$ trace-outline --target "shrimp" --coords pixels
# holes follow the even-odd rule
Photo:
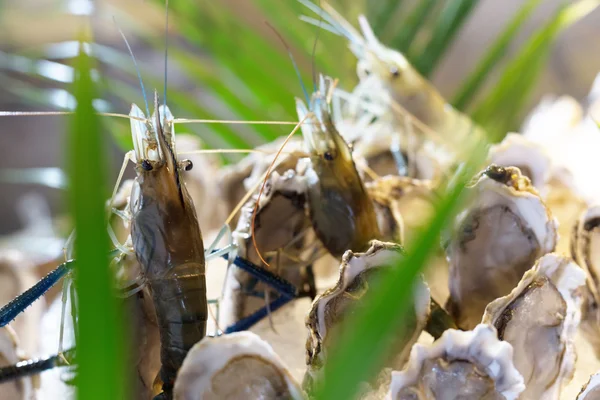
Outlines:
[[[413,67],[402,53],[385,46],[377,39],[367,20],[363,15],[359,16],[359,22],[362,33],[358,31],[328,4],[324,2],[322,9],[308,0],[297,0],[324,19],[324,28],[344,37],[349,41],[349,47],[358,59],[357,72],[360,82],[353,93],[357,99],[366,99],[379,105],[383,103],[388,104],[392,112],[403,121],[407,116],[415,122],[414,118],[453,144],[460,144],[464,135],[482,135],[484,131],[466,115],[455,109],[446,101],[436,88]],[[316,24],[315,19],[302,17],[305,21]]]
[[[167,106],[158,107],[158,97],[155,92],[154,102],[155,112],[147,123],[132,119],[131,123],[134,142],[137,176],[132,191],[130,204],[132,217],[131,234],[135,254],[141,266],[144,278],[147,282],[155,305],[161,340],[161,369],[157,380],[162,381],[163,398],[172,399],[172,389],[177,372],[190,348],[205,336],[208,311],[206,292],[205,263],[203,241],[194,206],[182,179],[182,170],[189,169],[189,164],[184,161],[178,161],[175,154],[173,125],[166,121],[173,118]],[[143,118],[145,114],[134,104],[129,115]]]
[[[340,258],[346,250],[361,251],[366,249],[370,240],[380,238],[380,233],[373,203],[369,197],[355,165],[348,145],[334,126],[329,110],[333,80],[321,76],[319,90],[313,94],[309,106],[311,112],[310,123],[301,126],[305,144],[310,154],[308,167],[306,172],[307,186],[307,200],[310,217],[316,234],[328,251],[336,258]],[[305,118],[309,111],[301,99],[296,99],[297,112],[300,119]]]

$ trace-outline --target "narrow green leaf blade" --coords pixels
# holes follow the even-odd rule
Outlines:
[[[528,0],[515,15],[494,43],[480,61],[472,73],[469,75],[456,94],[452,103],[456,108],[462,110],[466,107],[494,67],[505,55],[508,47],[519,31],[523,24],[529,17],[542,0]]]
[[[501,140],[508,131],[516,128],[519,117],[519,113],[527,100],[549,56],[552,44],[559,34],[574,23],[588,14],[600,4],[600,0],[581,0],[575,3],[561,6],[550,20],[534,34],[505,68],[499,80],[486,97],[478,105],[472,113],[474,120],[483,126],[490,134],[490,140],[495,141]]]
[[[450,0],[446,5],[436,23],[432,36],[418,57],[413,57],[415,60],[415,66],[423,76],[428,77],[433,71],[453,40],[459,29],[478,3],[480,0]]]
[[[75,280],[77,289],[79,310],[78,321],[77,354],[78,370],[77,389],[78,399],[99,400],[126,398],[124,368],[126,364],[124,356],[123,339],[116,299],[111,292],[111,281],[107,255],[109,250],[107,237],[104,207],[106,174],[106,159],[103,153],[103,143],[99,120],[92,105],[95,89],[90,75],[91,63],[89,56],[80,48],[80,54],[75,61],[75,78],[72,90],[78,103],[69,128],[69,156],[68,169],[70,180],[69,200],[76,230],[75,251],[77,259]]]
[[[435,6],[437,2],[436,0],[421,0],[403,22],[402,26],[394,38],[390,41],[391,47],[405,53],[414,39],[427,16]]]

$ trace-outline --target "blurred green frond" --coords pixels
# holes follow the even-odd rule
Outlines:
[[[469,75],[453,99],[452,104],[458,109],[464,109],[468,104],[489,75],[492,70],[503,57],[506,53],[509,45],[514,39],[522,26],[539,4],[541,0],[528,0],[515,14],[515,15],[479,62],[472,73]]]
[[[486,97],[477,105],[472,114],[473,118],[485,128],[490,136],[490,140],[495,141],[500,140],[508,131],[517,129],[522,109],[530,94],[549,56],[552,44],[560,33],[574,23],[588,14],[600,4],[599,0],[583,0],[569,5],[564,5],[557,10],[550,20],[534,34],[505,68],[499,80]]]
[[[427,77],[431,74],[449,47],[458,31],[480,0],[453,0],[446,3],[446,5],[439,17],[435,22],[434,29],[430,39],[422,48],[415,52],[409,54],[409,58],[414,60],[414,65],[421,74]]]
[[[71,122],[69,133],[69,174],[70,182],[69,199],[77,234],[75,239],[77,303],[79,309],[77,330],[78,398],[91,400],[126,398],[126,378],[124,373],[126,362],[123,332],[115,298],[112,293],[111,271],[108,266],[108,242],[104,208],[106,172],[100,121],[93,106],[95,88],[91,76],[91,59],[80,49],[80,54],[76,61],[73,91],[77,104]],[[73,298],[72,305],[77,304]]]

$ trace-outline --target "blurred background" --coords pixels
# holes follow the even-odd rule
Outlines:
[[[506,116],[498,113],[502,130],[518,130],[522,117],[546,94],[565,94],[584,99],[600,67],[600,11],[594,10],[571,25],[561,18],[561,7],[574,3],[557,0],[438,0],[337,0],[330,3],[355,26],[358,14],[365,13],[382,43],[403,51],[417,68],[432,80],[446,98],[454,103],[464,83],[512,24],[514,28],[493,65],[477,83],[479,89],[457,107],[477,115],[479,104],[515,103],[519,109],[506,109]],[[176,117],[222,119],[295,121],[293,96],[302,96],[301,88],[284,46],[264,21],[271,23],[288,42],[307,85],[311,82],[312,54],[317,28],[299,20],[299,15],[317,16],[296,0],[171,0],[169,7],[168,52],[168,102]],[[97,59],[98,110],[127,114],[132,102],[145,109],[134,66],[118,29],[125,33],[134,52],[149,96],[155,87],[163,95],[165,48],[165,2],[146,0],[5,0],[0,3],[0,111],[68,110],[74,105],[69,93],[72,76],[71,59],[78,52],[77,35],[91,27],[94,40],[90,53]],[[62,170],[65,164],[67,117],[30,116],[24,117],[0,117],[0,235],[13,234],[28,225],[47,223],[43,215],[61,215],[66,209]],[[207,147],[249,148],[288,133],[288,126],[184,125],[177,130],[199,135]],[[320,31],[313,60],[316,70],[339,78],[341,87],[351,91],[356,82],[356,62],[344,39],[324,30]],[[116,178],[124,152],[132,148],[128,121],[105,118],[103,125],[111,159],[108,173],[112,183]],[[507,75],[509,67],[518,61],[533,72],[517,77]]]

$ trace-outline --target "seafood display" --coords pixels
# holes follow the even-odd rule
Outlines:
[[[351,90],[340,89],[336,79],[313,72],[314,91],[303,100],[289,98],[298,118],[280,123],[295,126],[287,138],[236,151],[249,155],[226,166],[213,155],[203,154],[203,142],[192,136],[175,136],[175,116],[154,94],[154,113],[148,116],[134,104],[129,115],[133,148],[127,153],[112,197],[106,202],[107,232],[114,247],[108,255],[115,293],[128,319],[127,365],[135,374],[130,383],[138,399],[260,399],[271,400],[310,399],[324,386],[338,346],[354,333],[353,316],[371,313],[370,300],[383,291],[397,308],[398,331],[382,332],[377,343],[361,343],[371,351],[386,350],[364,380],[356,380],[357,400],[564,399],[579,391],[578,400],[600,399],[600,193],[583,161],[559,153],[562,145],[579,152],[592,133],[600,137],[591,114],[600,107],[595,90],[590,94],[588,111],[568,97],[543,101],[526,120],[521,133],[509,132],[498,144],[486,144],[484,129],[449,103],[403,54],[383,45],[363,15],[358,18],[360,31],[329,6],[298,0],[321,19],[322,27],[346,38],[357,61],[358,84]],[[77,255],[71,252],[72,233],[61,258],[42,266],[22,254],[8,250],[0,252],[0,282],[3,286],[0,314],[0,399],[75,398],[74,390],[57,371],[77,372],[77,295],[75,287]],[[468,185],[460,184],[472,144],[482,143],[482,162],[470,169]],[[41,344],[37,331],[54,323],[54,329]],[[135,178],[122,180],[129,161],[135,164]],[[55,285],[67,276],[61,297]],[[456,189],[456,203],[444,202]],[[395,289],[380,290],[383,281]]]

